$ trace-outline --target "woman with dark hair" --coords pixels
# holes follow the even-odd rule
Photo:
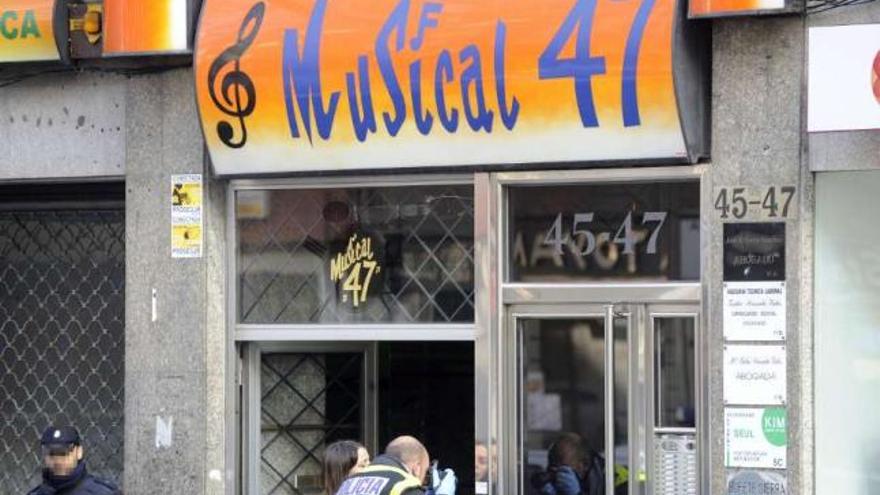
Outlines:
[[[324,475],[324,486],[326,495],[335,495],[341,484],[349,475],[354,474],[370,464],[370,457],[365,447],[357,442],[349,440],[343,440],[332,443],[325,448],[323,461]]]

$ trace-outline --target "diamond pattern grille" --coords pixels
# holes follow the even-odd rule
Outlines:
[[[297,495],[320,492],[320,486],[297,481],[305,479],[318,480],[322,474],[322,459],[324,446],[338,439],[361,439],[362,399],[359,389],[362,380],[363,353],[305,354],[263,354],[261,369],[261,452],[260,486],[262,495]]]
[[[120,481],[123,469],[124,289],[124,211],[60,211],[0,212],[0,398],[0,493],[25,493],[40,481],[39,435],[48,424],[74,424],[82,434],[90,471],[104,478]]]
[[[239,318],[242,323],[280,324],[287,323],[473,322],[474,292],[473,192],[471,186],[426,186],[386,188],[253,191],[248,194],[263,194],[266,210],[262,216],[244,218],[239,215]],[[364,303],[357,308],[343,298],[337,285],[329,281],[330,260],[344,249],[352,233],[371,236],[382,268],[381,275]],[[238,209],[243,212],[243,199],[239,196]]]

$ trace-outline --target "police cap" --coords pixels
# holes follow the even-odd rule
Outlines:
[[[48,448],[65,448],[69,449],[82,443],[78,432],[74,427],[68,426],[49,426],[43,433],[41,439],[41,446]]]

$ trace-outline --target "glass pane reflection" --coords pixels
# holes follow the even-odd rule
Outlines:
[[[378,323],[382,322],[455,323],[472,322],[474,317],[474,242],[473,187],[469,185],[372,188],[268,190],[249,190],[236,192],[238,275],[238,314],[240,323],[278,324],[293,323]]]
[[[548,483],[556,485],[564,478],[578,485],[582,493],[599,493],[604,483],[605,413],[604,360],[605,330],[603,317],[574,319],[524,319],[519,321],[519,377],[522,388],[520,426],[522,433],[522,449],[520,456],[523,493],[540,495]],[[627,396],[628,360],[627,337],[627,320],[622,318],[615,321],[614,355],[615,359],[615,453],[616,463],[622,466],[626,461],[628,440],[627,421],[628,409]]]
[[[656,426],[663,427],[695,428],[695,321],[693,317],[664,317],[654,319],[655,373]]]
[[[508,236],[509,280],[517,282],[563,282],[585,280],[665,281],[698,280],[700,273],[699,182],[653,182],[637,183],[550,186],[518,186],[509,188],[509,205],[510,227]]]

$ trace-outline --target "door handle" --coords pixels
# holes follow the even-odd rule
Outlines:
[[[605,305],[605,337],[604,356],[605,378],[605,482],[605,495],[613,495],[615,478],[613,475],[614,471],[614,412],[615,408],[614,401],[614,305]]]

